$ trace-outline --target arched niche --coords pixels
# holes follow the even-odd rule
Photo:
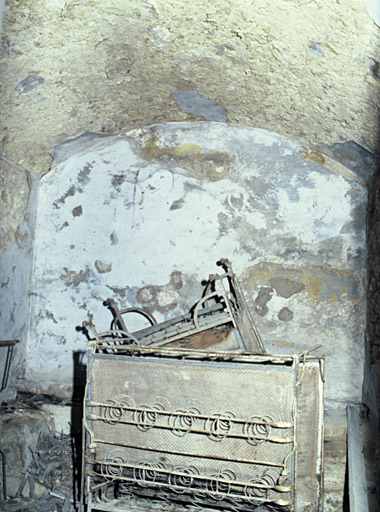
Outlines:
[[[85,350],[85,337],[75,328],[90,317],[99,331],[109,328],[110,314],[101,302],[111,296],[123,306],[145,307],[161,320],[183,313],[200,297],[202,280],[216,270],[215,263],[221,257],[229,257],[240,281],[268,352],[281,354],[303,352],[321,344],[318,354],[326,357],[326,399],[339,401],[360,400],[363,380],[366,283],[365,213],[367,202],[367,182],[355,172],[317,153],[306,153],[298,143],[282,139],[279,135],[258,129],[227,126],[223,123],[197,122],[161,124],[111,137],[88,134],[55,149],[52,170],[40,180],[35,217],[34,257],[27,291],[29,298],[29,322],[22,335],[26,352],[23,356],[24,372],[23,386],[27,389],[40,388],[58,393],[70,393],[74,371],[72,355]]]

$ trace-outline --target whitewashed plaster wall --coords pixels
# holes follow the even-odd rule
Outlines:
[[[345,168],[343,174],[322,166],[307,158],[298,144],[282,139],[279,135],[257,129],[231,127],[221,123],[168,123],[130,132],[123,136],[99,137],[88,135],[58,148],[55,153],[55,166],[40,181],[31,294],[30,324],[27,339],[26,372],[20,386],[56,392],[69,392],[73,375],[73,352],[84,351],[86,338],[75,328],[90,317],[99,331],[109,328],[111,316],[101,302],[108,297],[114,297],[123,306],[135,305],[149,309],[159,321],[183,313],[201,296],[201,281],[216,271],[215,262],[223,256],[230,259],[246,293],[246,297],[268,351],[274,353],[291,353],[304,351],[321,344],[320,355],[326,355],[326,397],[331,400],[348,401],[361,399],[364,355],[365,301],[365,213],[367,194],[364,180]]]

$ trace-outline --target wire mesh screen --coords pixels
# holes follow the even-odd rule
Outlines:
[[[86,440],[86,486],[88,510],[132,510],[131,497],[151,498],[190,506],[237,510],[252,510],[258,507],[280,510],[320,510],[320,479],[316,476],[317,460],[322,454],[317,430],[321,419],[319,379],[319,364],[300,363],[297,358],[278,358],[271,356],[218,354],[184,353],[177,349],[155,350],[147,354],[137,350],[120,355],[89,353],[89,376],[85,412]],[[302,422],[308,425],[307,436],[314,427],[314,441],[298,455],[296,443],[302,440]],[[310,494],[310,484],[297,495],[297,460],[300,472],[306,472],[316,486]],[[298,394],[305,402],[310,375],[314,394],[308,401],[307,417],[296,408]]]

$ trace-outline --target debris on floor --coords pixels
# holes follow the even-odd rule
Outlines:
[[[25,393],[20,393],[17,400],[3,404],[0,408],[1,420],[0,424],[1,448],[5,456],[5,474],[1,474],[1,492],[0,509],[4,512],[16,512],[20,511],[37,512],[73,512],[75,508],[75,497],[78,487],[75,482],[78,471],[74,470],[80,459],[80,454],[76,453],[75,437],[70,434],[57,433],[51,428],[49,415],[42,408],[47,403],[60,402],[50,397]],[[3,499],[4,491],[7,496],[7,500]]]

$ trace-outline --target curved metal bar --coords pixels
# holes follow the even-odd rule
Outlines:
[[[144,309],[132,306],[124,309],[120,310],[115,299],[110,299],[105,300],[103,304],[109,308],[114,318],[111,323],[111,330],[117,330],[117,328],[125,332],[129,332],[125,322],[122,316],[127,313],[133,312],[143,316],[148,320],[151,326],[157,325],[157,322],[153,315]]]
[[[155,318],[152,314],[145,310],[141,308],[134,307],[130,307],[120,311],[121,315],[131,312],[135,312],[147,318],[152,326],[156,324],[157,324],[157,322]]]
[[[138,344],[138,342],[137,338],[127,331],[119,330],[111,330],[100,333],[97,333],[96,340],[101,343],[102,342],[112,341],[109,339],[111,336],[112,340],[122,339],[126,339],[132,341],[132,343]]]
[[[7,387],[8,381],[11,365],[13,354],[15,344],[19,343],[19,340],[0,340],[0,347],[6,347],[8,348],[7,353],[6,360],[4,368],[4,371],[0,392],[4,390]]]
[[[234,319],[231,311],[228,298],[222,293],[221,292],[217,292],[215,291],[201,298],[199,302],[196,305],[194,309],[193,316],[194,323],[196,328],[199,329],[200,327],[199,321],[198,317],[200,308],[204,305],[203,304],[213,297],[222,297],[224,300],[229,311],[231,315],[231,322],[235,325]]]

